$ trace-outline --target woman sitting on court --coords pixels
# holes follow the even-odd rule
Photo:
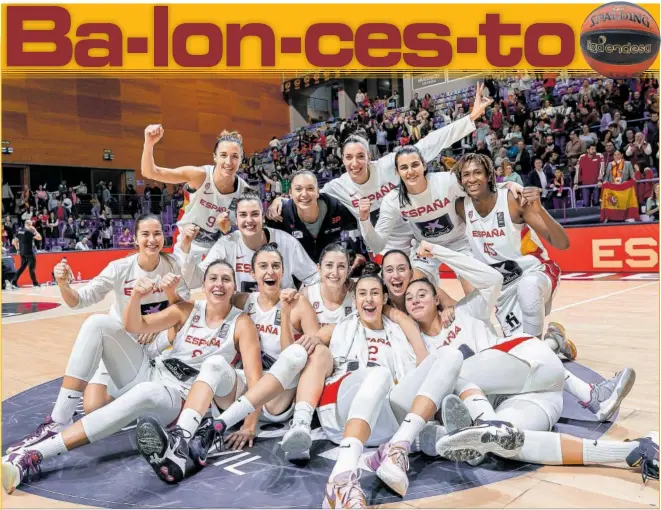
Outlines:
[[[452,392],[463,360],[459,351],[450,349],[437,351],[429,357],[419,337],[405,335],[402,329],[383,314],[387,293],[382,281],[377,275],[364,275],[359,278],[355,289],[356,313],[345,319],[334,328],[329,347],[333,356],[335,368],[325,383],[318,407],[319,420],[328,438],[340,445],[339,456],[328,481],[323,502],[323,508],[356,508],[365,506],[365,496],[360,486],[358,474],[358,463],[364,446],[382,445],[378,452],[368,459],[368,464],[393,490],[403,495],[408,489],[408,480],[405,473],[408,465],[408,452],[428,420],[437,412],[444,396]]]
[[[226,405],[245,389],[245,383],[237,377],[231,365],[241,353],[249,387],[261,377],[259,341],[255,327],[247,316],[230,304],[235,286],[233,270],[225,263],[219,262],[209,267],[205,276],[203,288],[206,300],[193,302],[183,301],[154,314],[141,315],[141,307],[151,294],[164,291],[163,286],[175,287],[179,276],[168,275],[159,282],[142,275],[134,285],[124,311],[126,330],[147,335],[171,327],[176,331],[170,355],[156,358],[155,366],[141,346],[128,335],[92,335],[76,339],[65,379],[73,379],[80,387],[84,387],[102,359],[119,393],[115,400],[36,444],[28,445],[3,458],[2,479],[4,489],[10,493],[23,482],[31,471],[40,471],[43,461],[84,445],[110,436],[138,418],[137,437],[138,448],[162,480],[173,483],[183,479],[188,456],[200,466],[205,464],[208,447],[216,435],[211,420],[202,420],[214,396]],[[161,429],[176,421],[176,425],[169,436]],[[195,343],[186,341],[192,336],[199,340]]]
[[[73,280],[71,269],[64,260],[54,267],[54,275],[65,303],[73,309],[84,309],[101,302],[109,293],[114,292],[115,300],[107,314],[93,314],[85,320],[78,333],[74,350],[70,359],[60,391],[50,417],[33,432],[7,449],[7,453],[30,446],[56,434],[71,423],[77,407],[84,392],[83,405],[87,414],[111,401],[116,394],[118,386],[116,381],[112,381],[99,353],[95,353],[96,364],[91,372],[81,369],[76,360],[86,340],[92,346],[103,338],[124,343],[144,344],[148,354],[153,357],[169,345],[166,331],[158,335],[133,335],[127,332],[122,323],[122,316],[136,281],[143,276],[159,282],[169,273],[179,273],[179,267],[175,260],[162,252],[165,240],[161,220],[155,215],[147,214],[139,217],[135,224],[135,236],[138,253],[112,262],[97,276],[76,290],[69,285]],[[180,300],[189,298],[189,290],[181,280],[175,288],[167,283],[144,299],[141,310],[143,314],[159,311]]]

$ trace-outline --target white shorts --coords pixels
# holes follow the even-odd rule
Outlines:
[[[502,291],[496,303],[496,308],[495,315],[502,329],[504,336],[513,336],[523,334],[523,324],[524,320],[517,293],[517,284],[514,284]],[[534,271],[524,274],[524,277],[538,279],[539,287],[542,291],[542,296],[545,308],[545,316],[551,312],[553,299],[557,291],[560,278],[559,272],[556,276],[551,271]]]
[[[563,410],[563,391],[551,391],[549,392],[539,392],[514,395],[488,395],[487,397],[494,407],[499,419],[510,422],[515,426],[526,430],[545,431],[551,431],[560,418]],[[535,407],[540,408],[545,413],[545,417],[537,412],[533,412]]]
[[[425,258],[417,256],[417,251],[419,243],[416,241],[411,249],[410,256],[411,265],[413,269],[417,269],[424,273],[427,279],[437,287],[441,286],[439,271],[442,263],[437,257]],[[473,257],[468,239],[464,237],[447,244],[443,243],[436,243],[451,250]]]
[[[328,439],[338,445],[342,440],[349,410],[354,398],[360,387],[366,374],[364,370],[354,371],[327,379],[317,409],[320,423]],[[390,406],[387,398],[380,410],[376,423],[365,446],[378,446],[389,441],[400,426]]]

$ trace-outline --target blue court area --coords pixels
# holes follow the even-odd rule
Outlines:
[[[286,431],[286,426],[264,425],[255,446],[245,451],[216,453],[207,468],[189,477],[177,486],[169,486],[159,480],[145,461],[136,452],[134,431],[131,427],[107,439],[44,462],[41,476],[30,483],[21,486],[20,490],[47,498],[79,504],[113,508],[230,508],[301,508],[320,507],[326,482],[337,454],[337,447],[325,438],[320,429],[315,430],[311,461],[301,466],[287,462],[278,443]],[[534,471],[539,466],[492,458],[477,468],[416,454],[411,456],[409,476],[410,488],[404,500],[418,499],[450,493],[492,483]],[[19,394],[3,402],[3,448],[35,429],[51,411],[62,380],[54,380]],[[596,439],[603,435],[612,423],[601,424],[571,396],[566,394],[563,417],[555,430],[585,438]],[[403,499],[388,489],[369,471],[363,470],[361,481],[369,505],[398,502]],[[603,378],[589,369],[576,363],[565,363],[570,371],[590,382],[600,382]]]

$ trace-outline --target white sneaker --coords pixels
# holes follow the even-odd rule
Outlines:
[[[625,368],[611,379],[604,381],[592,386],[591,397],[590,401],[586,402],[580,402],[582,406],[593,412],[599,421],[603,422],[608,421],[613,414],[618,410],[623,400],[631,390],[634,384],[636,376],[635,371],[630,368]]]
[[[284,436],[282,442],[282,447],[285,453],[285,460],[290,461],[310,460],[310,450],[312,443],[311,427],[309,423],[299,421],[295,422],[292,420],[289,431]]]
[[[437,443],[436,448],[439,455],[452,461],[467,461],[474,460],[480,455],[492,453],[501,457],[508,458],[516,456],[523,446],[525,437],[524,432],[505,422],[499,421],[485,421],[477,420],[475,425],[444,436]]]

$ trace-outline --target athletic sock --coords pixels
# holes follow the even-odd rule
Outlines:
[[[363,444],[357,438],[350,437],[342,439],[340,444],[338,458],[329,478],[330,482],[338,475],[347,471],[351,471],[353,473],[357,473],[360,457],[363,451]]]
[[[242,396],[229,406],[230,407],[221,414],[220,418],[225,424],[227,429],[231,428],[256,410],[255,409],[249,400],[243,396]]]
[[[410,446],[419,435],[426,423],[424,419],[418,415],[413,413],[408,413],[391,439],[390,443],[404,442],[408,444],[410,450]]]
[[[177,426],[186,431],[191,435],[184,435],[185,442],[188,442],[193,437],[199,426],[202,420],[202,416],[199,412],[192,408],[183,409],[177,422]]]
[[[564,389],[569,393],[580,401],[586,403],[590,402],[591,399],[592,385],[582,380],[565,369],[565,374]]]
[[[638,441],[620,442],[622,441],[595,440],[583,439],[583,457],[584,465],[615,463],[624,462],[630,452],[639,446]]]
[[[496,414],[491,403],[484,394],[473,394],[462,400],[468,409],[473,421],[477,420],[478,418],[485,421],[488,420],[497,420]]]
[[[314,407],[306,402],[302,401],[295,404],[294,412],[292,420],[295,423],[299,422],[309,425],[311,424],[314,410]]]
[[[61,432],[58,434],[27,448],[30,450],[35,450],[41,453],[44,459],[52,458],[68,451],[64,443]]]
[[[553,432],[537,431],[532,431],[526,430],[524,444],[520,452],[512,459],[530,463],[546,465],[563,465],[563,459],[561,441],[561,435]]]
[[[69,389],[62,387],[59,393],[50,418],[56,423],[66,425],[71,423],[77,407],[82,397],[83,393],[79,391]]]

